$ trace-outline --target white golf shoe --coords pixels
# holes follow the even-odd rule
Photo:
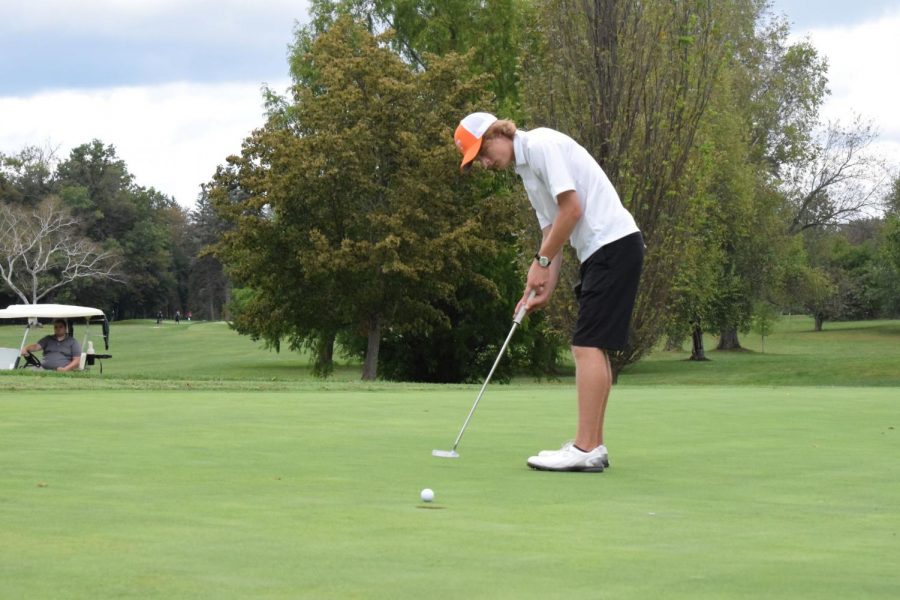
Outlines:
[[[575,447],[572,442],[563,446],[559,451],[546,451],[536,456],[530,457],[527,462],[528,466],[537,470],[560,471],[602,472],[604,468],[604,462],[606,455],[601,446],[589,452],[584,452]]]
[[[574,440],[569,440],[558,450],[543,450],[538,453],[538,457],[542,457],[554,454],[563,450],[570,448],[574,445]],[[603,456],[603,467],[608,469],[610,465],[608,455],[608,451],[605,445],[600,445],[595,450],[600,452]]]

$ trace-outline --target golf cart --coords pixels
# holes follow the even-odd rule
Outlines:
[[[22,358],[21,353],[27,344],[27,340],[31,329],[40,326],[40,320],[55,320],[60,319],[66,321],[69,335],[75,336],[74,324],[82,323],[86,326],[81,344],[82,352],[78,370],[82,370],[96,363],[100,363],[100,370],[102,374],[102,363],[100,359],[111,358],[111,355],[94,353],[93,342],[89,340],[90,324],[101,325],[105,349],[109,348],[109,323],[102,310],[94,308],[55,304],[35,304],[33,305],[11,305],[4,309],[0,309],[0,321],[17,321],[24,322],[25,331],[19,349],[11,348],[0,348],[0,370],[10,370],[18,368],[34,367],[41,368],[41,363],[38,357],[30,353]]]

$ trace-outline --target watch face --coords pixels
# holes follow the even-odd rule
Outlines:
[[[550,259],[546,257],[542,256],[540,256],[538,262],[541,267],[545,267],[549,266],[550,262]]]

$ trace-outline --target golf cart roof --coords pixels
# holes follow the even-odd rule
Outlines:
[[[51,319],[88,318],[96,316],[103,317],[105,316],[102,310],[94,308],[70,305],[52,304],[17,304],[8,306],[6,309],[0,309],[0,319],[19,319],[28,318]]]

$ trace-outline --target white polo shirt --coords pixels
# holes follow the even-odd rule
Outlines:
[[[557,197],[563,192],[575,190],[581,204],[582,214],[571,235],[570,242],[576,251],[579,261],[583,262],[602,246],[639,231],[634,219],[624,207],[615,189],[600,166],[584,148],[567,135],[548,128],[538,128],[530,131],[517,131],[513,141],[517,173],[521,178],[542,230],[554,222],[559,212]]]

